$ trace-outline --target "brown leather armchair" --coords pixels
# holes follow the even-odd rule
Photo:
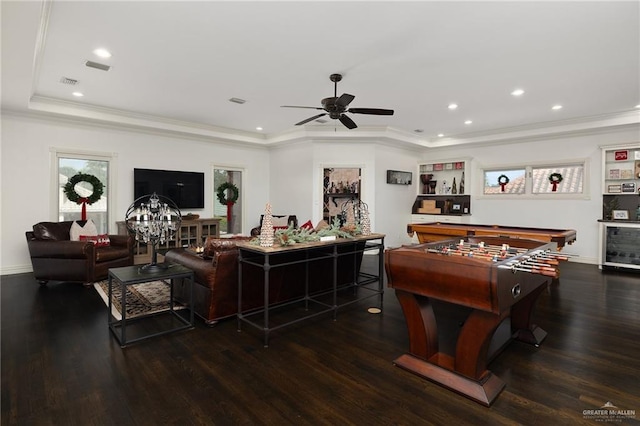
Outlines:
[[[33,231],[25,232],[35,277],[41,285],[46,285],[50,280],[76,282],[80,282],[87,286],[97,281],[107,278],[109,268],[128,266],[133,265],[133,237],[129,235],[109,235],[110,242],[108,246],[97,246],[87,241],[70,241],[70,230],[73,220],[63,222],[41,222],[33,226]],[[86,221],[77,221],[83,227]]]

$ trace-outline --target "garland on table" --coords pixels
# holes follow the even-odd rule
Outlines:
[[[497,181],[501,188],[501,192],[504,192],[506,184],[508,184],[510,180],[506,175],[503,174],[499,176]]]
[[[239,191],[237,186],[230,182],[225,182],[218,186],[217,191],[217,197],[220,203],[227,206],[227,229],[230,230],[230,225],[232,214],[232,207],[239,198]],[[231,193],[229,197],[227,197],[227,190],[230,190]]]
[[[557,189],[557,185],[563,181],[563,176],[559,173],[551,173],[548,179],[549,181],[552,185],[552,190],[554,193]]]
[[[70,178],[63,188],[65,194],[69,200],[78,204],[82,204],[81,216],[82,220],[86,220],[86,206],[87,204],[91,205],[97,201],[103,196],[104,186],[98,178],[92,175],[82,173],[78,173]],[[92,186],[93,190],[92,194],[88,197],[83,197],[78,194],[75,189],[76,184],[81,182],[87,182]]]

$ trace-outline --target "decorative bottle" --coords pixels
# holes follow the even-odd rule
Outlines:
[[[451,192],[453,194],[457,194],[457,190],[456,179],[454,176],[453,180]]]
[[[462,174],[459,187],[459,194],[464,194],[464,188],[465,178],[465,174],[463,170]]]

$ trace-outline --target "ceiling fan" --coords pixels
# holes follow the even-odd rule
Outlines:
[[[326,115],[333,119],[338,119],[345,126],[349,129],[353,129],[357,127],[354,121],[344,113],[379,115],[394,115],[394,110],[387,109],[367,108],[347,108],[356,96],[345,93],[338,97],[337,94],[337,83],[342,80],[342,74],[331,74],[330,79],[334,84],[334,96],[325,98],[321,101],[322,107],[295,106],[285,105],[281,107],[294,108],[303,108],[321,110],[326,111],[311,117],[297,123],[294,125],[302,125]]]

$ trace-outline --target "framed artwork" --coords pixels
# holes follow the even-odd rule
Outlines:
[[[636,185],[634,185],[636,184],[632,182],[630,183],[622,183],[621,186],[621,192],[624,193],[631,193],[635,192]]]
[[[452,211],[455,212],[460,212],[461,210],[461,204],[455,204],[455,202],[452,206]]]
[[[613,210],[612,213],[612,218],[615,220],[627,220],[629,219],[629,215],[627,210]]]
[[[621,186],[620,184],[616,184],[614,185],[608,185],[607,190],[608,193],[618,193],[622,192],[621,190]]]
[[[412,185],[412,173],[403,171],[387,170],[387,183],[389,184]]]

